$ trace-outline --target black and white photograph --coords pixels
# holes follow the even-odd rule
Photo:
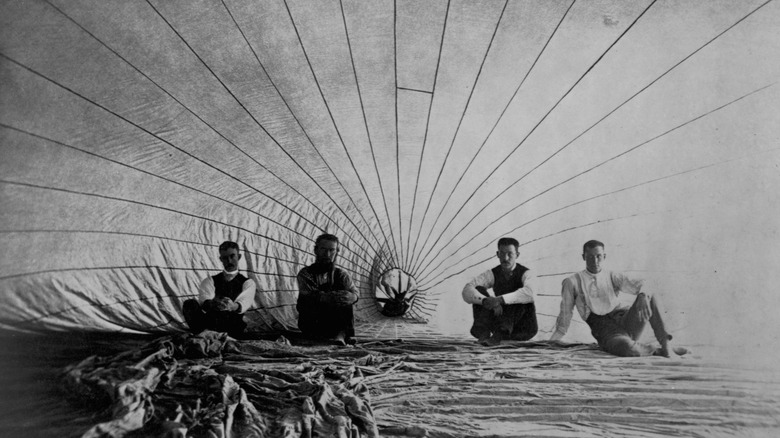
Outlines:
[[[780,0],[3,0],[0,17],[0,437],[164,438],[327,437],[780,437],[780,198]]]

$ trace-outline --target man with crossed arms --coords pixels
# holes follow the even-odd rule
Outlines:
[[[495,346],[506,340],[526,341],[535,336],[538,330],[534,300],[535,281],[528,268],[517,263],[519,243],[516,239],[509,237],[499,238],[497,255],[500,265],[479,275],[466,284],[461,294],[465,302],[472,304],[474,320],[470,333],[484,346]]]
[[[213,276],[208,276],[201,281],[198,291],[198,299],[188,299],[183,304],[183,312],[186,321],[191,331],[197,334],[206,329],[221,332],[226,332],[232,337],[241,337],[247,325],[243,319],[244,313],[253,307],[256,291],[256,287],[254,281],[239,273],[238,264],[241,257],[237,243],[230,241],[225,241],[219,247],[219,259],[225,270]]]

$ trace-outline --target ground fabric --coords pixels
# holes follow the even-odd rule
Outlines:
[[[110,406],[109,420],[99,423],[85,433],[84,437],[156,436],[252,437],[257,436],[378,436],[376,423],[365,399],[367,390],[355,365],[338,369],[317,367],[304,363],[286,372],[253,365],[253,360],[281,360],[306,357],[284,341],[255,341],[240,344],[221,333],[206,331],[197,336],[183,335],[161,338],[140,348],[106,358],[91,357],[67,369],[65,375],[66,384],[78,398]],[[323,354],[336,360],[342,356],[354,356],[350,350],[337,351],[332,354],[314,349],[313,354]]]
[[[725,364],[695,356],[680,358],[616,358],[599,351],[594,345],[541,342],[511,342],[488,348],[464,339],[363,340],[355,346],[293,345],[283,336],[275,340],[233,340],[225,335],[207,331],[198,336],[186,334],[162,337],[142,346],[108,357],[92,356],[65,369],[64,382],[74,399],[93,402],[100,415],[83,437],[155,436],[182,437],[319,436],[323,437],[426,436],[450,437],[471,436],[637,436],[774,436],[780,428],[780,378],[769,372],[737,370]]]

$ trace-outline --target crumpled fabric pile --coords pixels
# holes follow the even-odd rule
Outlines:
[[[206,331],[197,335],[183,334],[160,338],[141,347],[109,357],[93,356],[64,369],[63,382],[68,393],[74,400],[97,409],[98,422],[83,434],[84,438],[103,437],[210,437],[216,438],[332,436],[350,438],[379,436],[360,364],[364,362],[383,362],[364,351],[335,347],[307,348],[293,346],[283,337],[276,341],[237,341],[222,333]]]

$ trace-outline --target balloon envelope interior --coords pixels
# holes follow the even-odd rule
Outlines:
[[[340,237],[339,264],[348,271],[361,293],[355,317],[368,326],[391,319],[393,325],[424,322],[441,333],[467,333],[470,309],[459,296],[464,282],[495,265],[495,242],[504,235],[520,240],[520,259],[540,280],[537,302],[542,338],[553,328],[559,305],[560,281],[583,267],[581,244],[592,238],[606,242],[609,267],[644,276],[667,300],[674,328],[703,343],[732,342],[738,333],[767,333],[757,328],[776,299],[769,288],[778,281],[778,170],[780,47],[778,2],[746,1],[398,1],[56,1],[4,2],[0,16],[0,203],[0,288],[0,324],[7,330],[87,330],[149,332],[183,329],[181,302],[196,295],[200,279],[220,271],[217,246],[226,239],[238,242],[243,256],[239,267],[259,286],[254,309],[247,314],[252,330],[269,331],[296,327],[297,270],[313,262],[314,238],[325,231]],[[389,313],[383,300],[407,293]],[[589,337],[581,321],[571,336]],[[729,315],[716,325],[710,315]]]

